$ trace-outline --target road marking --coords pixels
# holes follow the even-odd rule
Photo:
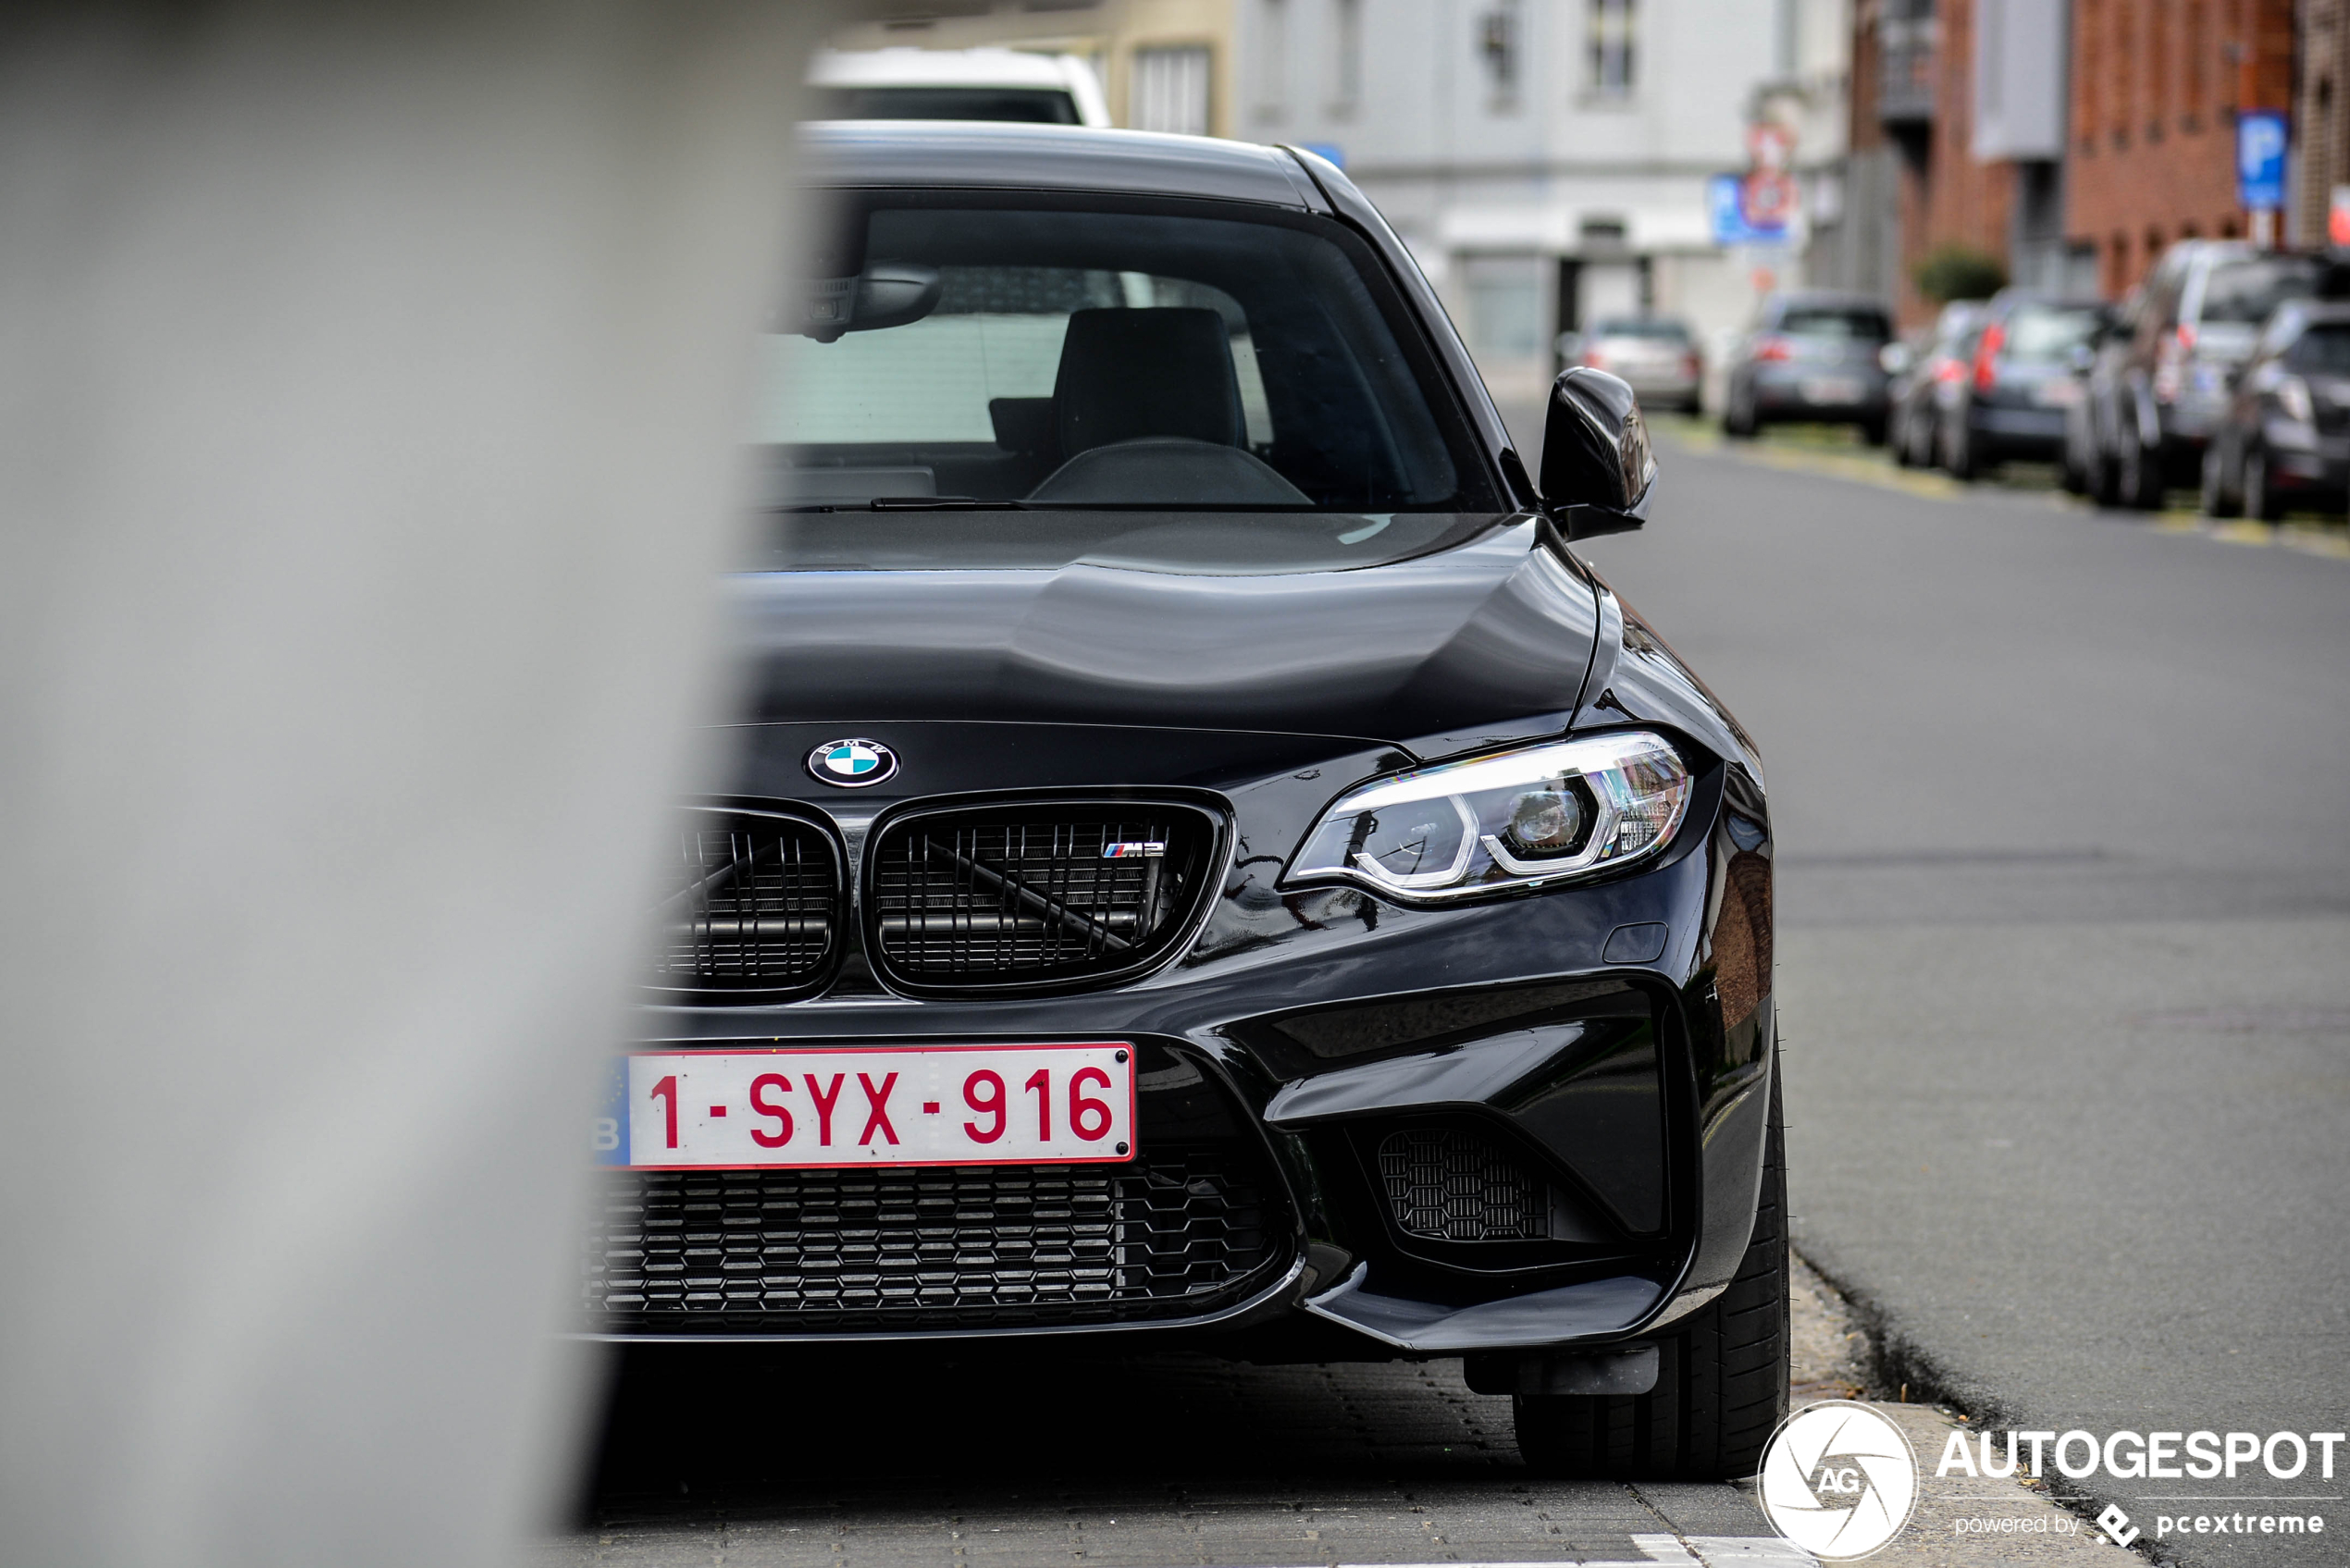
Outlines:
[[[1657,1533],[1632,1535],[1630,1543],[1644,1555],[1639,1560],[1556,1560],[1550,1568],[1821,1568],[1818,1560],[1782,1537],[1677,1536]],[[1337,1568],[1527,1568],[1523,1562],[1507,1563],[1453,1562],[1440,1564],[1340,1564]]]
[[[1840,479],[1929,500],[1951,501],[1983,495],[2035,502],[2074,515],[2105,515],[2093,501],[2060,491],[2044,492],[1966,484],[1933,471],[1899,469],[1884,458],[1795,441],[1752,440],[1738,443],[1726,440],[1710,424],[1665,425],[1659,425],[1671,441],[1688,451],[1791,472]],[[2326,559],[2350,561],[2350,528],[2289,519],[2276,525],[2251,520],[2206,518],[2197,512],[2171,509],[2147,516],[2152,528],[2160,533],[2195,535],[2216,542],[2260,548],[2282,548]]]

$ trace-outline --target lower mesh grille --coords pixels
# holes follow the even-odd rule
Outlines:
[[[881,964],[900,980],[929,985],[1016,984],[1123,975],[1154,961],[1180,935],[1204,891],[1214,826],[1202,813],[1185,808],[1120,803],[1111,807],[1059,806],[922,815],[885,828],[872,850],[872,949]]]
[[[1188,1317],[1215,1309],[1270,1276],[1281,1254],[1259,1185],[1236,1170],[1230,1152],[1156,1154],[1141,1167],[1013,1167],[887,1171],[614,1172],[607,1175],[587,1247],[583,1305],[593,1331],[628,1333],[825,1331],[902,1327],[974,1327]]]
[[[758,813],[692,809],[679,816],[670,894],[659,910],[662,931],[650,983],[662,990],[739,994],[794,990],[818,979],[830,962],[837,922],[839,876],[830,840],[819,829],[787,817]]]
[[[1402,1130],[1387,1137],[1378,1148],[1379,1169],[1396,1224],[1405,1234],[1444,1241],[1536,1240],[1550,1236],[1550,1183],[1496,1139],[1470,1130]]]

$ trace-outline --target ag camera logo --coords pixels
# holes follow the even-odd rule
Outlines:
[[[1784,1537],[1822,1560],[1839,1562],[1864,1558],[1891,1541],[1908,1523],[1917,1501],[1920,1467],[1907,1438],[1889,1420],[1863,1404],[1838,1401],[1811,1404],[1783,1423],[1765,1451],[1759,1494],[1766,1515]]]

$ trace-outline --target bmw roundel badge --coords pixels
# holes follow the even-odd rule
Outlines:
[[[894,776],[899,767],[897,756],[888,747],[869,738],[847,738],[821,744],[808,756],[807,766],[811,774],[822,782],[837,786],[854,788],[877,784]]]

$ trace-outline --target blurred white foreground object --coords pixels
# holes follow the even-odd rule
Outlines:
[[[463,6],[80,6],[13,16],[0,34],[0,1563],[462,1565],[499,1560],[569,1463],[588,1367],[550,1349],[562,1309],[591,1068],[612,1043],[665,799],[719,697],[712,586],[733,527],[732,438],[748,340],[778,278],[794,89],[827,6],[612,0],[573,6],[487,0]]]
[[[1107,128],[1112,124],[1097,78],[1087,62],[1072,55],[1051,56],[992,47],[944,51],[901,46],[870,51],[820,51],[810,63],[807,80],[817,92],[809,117],[1010,120]]]

